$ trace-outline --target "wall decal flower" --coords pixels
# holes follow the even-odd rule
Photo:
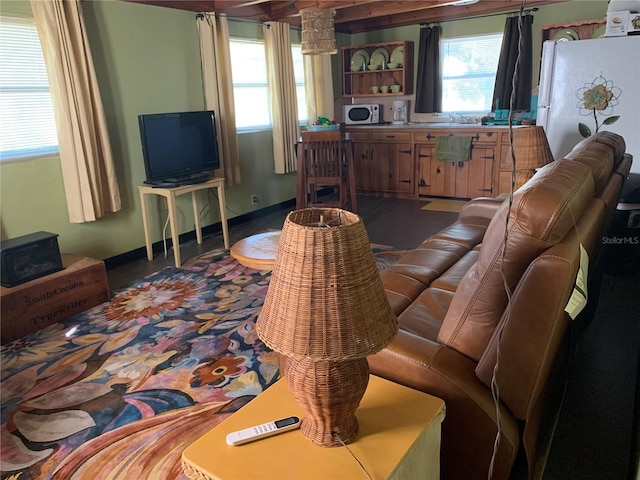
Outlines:
[[[613,81],[605,79],[601,74],[590,83],[589,82],[575,92],[578,99],[577,107],[583,116],[593,116],[595,123],[595,133],[598,132],[602,125],[610,125],[616,122],[620,117],[619,115],[611,115],[613,108],[618,105],[618,99],[622,93],[621,89],[613,85]],[[586,138],[592,135],[591,129],[584,123],[578,123],[578,129],[582,137]],[[600,116],[605,116],[604,120],[600,124],[599,120]]]

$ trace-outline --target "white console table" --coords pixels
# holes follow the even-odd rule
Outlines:
[[[149,185],[138,185],[139,189],[142,211],[147,257],[149,261],[153,260],[153,255],[147,199],[147,195],[159,195],[166,198],[172,239],[173,243],[175,264],[179,268],[181,264],[178,225],[176,206],[176,197],[191,192],[195,224],[196,237],[198,245],[202,243],[202,232],[200,224],[199,211],[196,191],[212,188],[217,188],[220,215],[225,248],[229,249],[229,240],[226,216],[226,205],[223,178],[212,178],[206,182],[202,183],[171,188],[153,187]]]

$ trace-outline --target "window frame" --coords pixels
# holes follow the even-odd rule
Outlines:
[[[4,164],[13,162],[46,158],[54,158],[59,156],[59,140],[57,136],[57,129],[51,96],[51,90],[40,41],[33,17],[2,13],[0,18],[5,34],[7,24],[28,26],[29,30],[21,36],[16,34],[4,38],[5,41],[19,41],[25,48],[23,57],[32,62],[29,66],[30,77],[20,74],[20,65],[13,68],[4,68],[0,94],[4,96],[0,104],[3,105],[0,123],[3,132],[13,131],[14,137],[24,136],[25,128],[41,122],[45,129],[42,139],[51,141],[55,136],[55,144],[33,146],[33,144],[1,151],[4,146],[0,145],[0,163]],[[43,98],[29,98],[30,103],[24,108],[31,114],[19,123],[18,128],[11,129],[5,128],[16,118],[3,113],[10,109],[11,94],[25,94],[35,96],[46,96],[45,103],[41,108]],[[25,105],[23,99],[13,100],[14,109]],[[0,51],[5,51],[11,48],[11,44],[0,44]],[[10,76],[6,73],[15,70],[18,72]]]
[[[236,94],[236,87],[243,88],[253,87],[256,88],[264,88],[266,93],[269,124],[259,124],[243,126],[237,126],[237,119],[238,117],[236,109],[236,130],[238,134],[271,130],[273,127],[269,105],[269,94],[267,81],[251,83],[233,81],[233,71],[232,74],[232,84],[234,92],[234,100],[238,98]],[[231,44],[236,43],[240,43],[260,45],[264,50],[265,46],[265,39],[255,38],[248,38],[236,36],[231,36],[229,40]],[[302,72],[302,82],[296,81],[296,89],[302,87],[304,93],[304,69]],[[301,43],[296,42],[291,44],[292,48],[292,55],[294,48],[299,48],[301,53]],[[304,119],[298,119],[300,127],[307,124],[306,114]],[[306,111],[306,101],[303,103],[305,113]],[[298,110],[298,115],[301,109],[299,101]],[[264,64],[266,70],[266,54]],[[232,71],[233,69],[233,54],[232,56]],[[237,105],[238,102],[233,103]],[[295,69],[295,61],[294,66]]]
[[[466,41],[472,41],[490,37],[494,37],[499,40],[494,73],[493,74],[492,91],[488,94],[492,97],[499,60],[499,56],[503,37],[503,32],[494,32],[492,33],[484,33],[475,35],[459,36],[449,38],[441,39],[440,45],[441,71],[440,73],[442,85],[442,111],[438,113],[445,116],[458,113],[467,116],[472,116],[491,111],[493,106],[493,100],[490,100],[489,104],[486,108],[474,109],[451,109],[447,110],[445,107],[446,83],[447,80],[460,80],[478,78],[488,78],[488,74],[474,73],[462,75],[445,75],[445,49],[448,44],[455,43],[460,43]]]

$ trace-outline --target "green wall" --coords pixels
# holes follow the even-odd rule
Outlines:
[[[534,19],[532,36],[533,52],[533,85],[537,85],[538,81],[541,46],[541,27],[546,25],[601,18],[605,18],[608,0],[576,0],[562,3],[540,6],[538,11],[533,13]],[[505,14],[481,18],[444,22],[440,24],[442,28],[442,37],[447,38],[504,32]],[[417,58],[420,30],[419,24],[405,27],[393,28],[351,35],[351,45],[393,41],[401,39],[414,42],[414,54]],[[417,67],[414,61],[414,81],[417,74]],[[519,4],[514,6],[514,11],[518,10]]]
[[[136,115],[144,113],[203,109],[203,103],[198,41],[194,13],[167,8],[135,4],[122,1],[101,0],[82,3],[86,24],[110,134],[123,205],[121,212],[108,214],[98,221],[84,224],[69,224],[58,157],[0,164],[0,235],[4,240],[40,230],[58,233],[61,250],[102,259],[112,257],[145,246],[137,187],[145,177]],[[273,170],[272,139],[270,131],[239,134],[242,184],[226,189],[229,218],[252,211],[250,195],[257,194],[262,208],[295,198],[295,175],[274,175]],[[535,15],[534,45],[540,45],[539,27],[546,24],[603,17],[606,11],[606,0],[570,2],[542,7]],[[357,44],[404,39],[418,42],[419,29],[418,25],[349,36],[337,34],[338,45]],[[444,37],[503,31],[504,16],[442,23]],[[152,201],[153,241],[161,240],[166,213],[159,198]],[[188,195],[179,199],[180,232],[187,232],[193,228],[193,215]],[[27,0],[3,0],[0,4],[0,13],[30,15],[30,6]],[[234,35],[261,36],[261,27],[244,22],[232,22],[229,29]],[[334,91],[337,97],[340,91],[340,61],[338,54],[332,58],[334,69]],[[201,224],[208,225],[219,221],[214,199],[212,206],[205,211]],[[206,204],[205,193],[201,191],[201,206]]]

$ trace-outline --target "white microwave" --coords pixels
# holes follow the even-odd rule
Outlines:
[[[344,121],[346,125],[363,124],[375,124],[380,123],[381,104],[352,104],[344,106]]]

